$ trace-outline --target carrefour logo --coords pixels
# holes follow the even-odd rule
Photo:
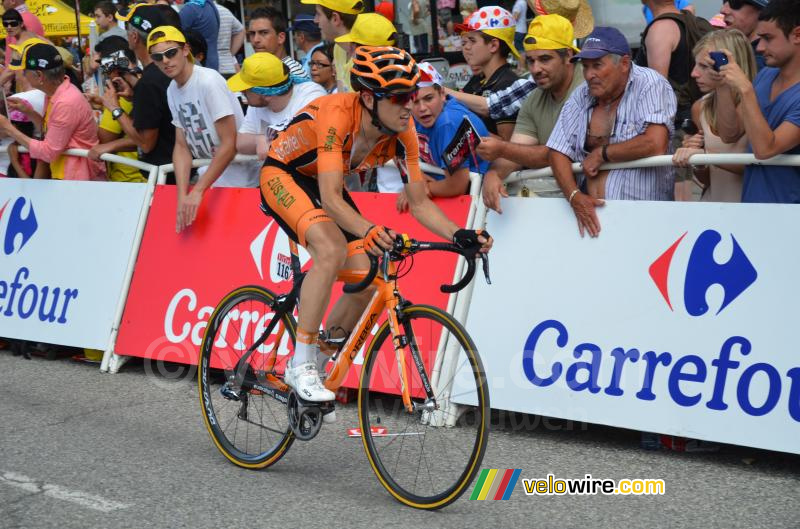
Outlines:
[[[40,283],[42,274],[40,269],[48,267],[29,252],[22,252],[39,228],[39,226],[32,201],[24,197],[13,199],[0,200],[0,241],[4,256],[25,263],[17,269],[15,273],[5,276],[6,272],[11,272],[7,266],[0,267],[0,316],[25,320],[31,319],[46,323],[66,324],[70,313],[69,309],[75,304],[70,302],[78,298],[79,289]]]
[[[726,263],[718,263],[714,258],[714,250],[723,238],[716,230],[706,230],[699,235],[693,245],[685,272],[683,287],[684,306],[690,316],[702,316],[710,310],[706,297],[708,290],[714,285],[720,285],[724,292],[723,300],[716,314],[720,313],[756,281],[758,274],[755,268],[734,236],[731,233],[732,254]],[[674,255],[679,246],[687,236],[687,232],[682,235],[662,254],[649,266],[649,274],[670,309],[674,310],[669,290],[670,273],[683,273],[672,265]]]
[[[3,237],[3,251],[5,255],[10,255],[14,253],[19,253],[31,238],[38,228],[36,217],[32,202],[23,197],[19,197],[13,203],[9,211],[8,207],[12,200],[6,200],[0,209],[0,226],[2,226],[4,215],[8,219],[6,225],[5,233]]]

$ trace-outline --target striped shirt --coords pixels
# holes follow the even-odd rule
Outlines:
[[[616,119],[610,141],[611,144],[624,142],[644,133],[649,124],[659,124],[667,126],[670,137],[674,134],[674,118],[677,104],[675,95],[668,81],[654,70],[631,64],[631,70],[624,94],[617,108]],[[572,94],[566,102],[546,146],[565,155],[575,162],[582,162],[588,154],[584,149],[588,125],[596,99],[589,94],[588,85],[584,82]],[[674,168],[664,167],[610,170],[606,181],[605,194],[606,199],[641,200],[672,200],[674,193]],[[586,178],[582,174],[577,182],[581,183]]]
[[[287,56],[282,59],[282,61],[289,69],[290,75],[302,78],[310,79],[310,74],[303,68],[301,64],[291,57]]]

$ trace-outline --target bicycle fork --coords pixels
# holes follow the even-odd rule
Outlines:
[[[399,294],[396,290],[392,299],[387,302],[387,310],[392,337],[392,341],[400,379],[402,400],[408,413],[413,413],[417,411],[432,412],[438,409],[430,380],[427,373],[409,320],[403,318],[402,325],[400,321],[403,307],[411,304],[399,298]],[[420,404],[413,402],[411,398],[411,391],[409,367],[406,362],[405,350],[407,346],[410,351],[412,360],[419,376],[426,395],[425,403]]]

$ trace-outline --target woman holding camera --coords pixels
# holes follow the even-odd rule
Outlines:
[[[706,34],[696,45],[693,51],[696,60],[691,75],[696,81],[699,87],[706,95],[692,105],[692,120],[699,125],[699,131],[692,136],[687,136],[682,148],[678,149],[673,158],[674,163],[681,167],[689,167],[688,159],[694,154],[741,153],[746,152],[747,138],[744,134],[734,143],[724,143],[717,132],[717,114],[731,110],[719,108],[717,90],[723,87],[722,83],[712,79],[711,73],[718,65],[708,66],[698,58],[716,50],[726,49],[732,52],[732,58],[742,69],[751,81],[757,72],[755,58],[752,47],[744,34],[734,29],[725,29]],[[694,176],[704,188],[701,200],[711,202],[740,202],[742,193],[743,166],[712,165],[712,166],[693,166]],[[741,99],[737,98],[737,110]]]

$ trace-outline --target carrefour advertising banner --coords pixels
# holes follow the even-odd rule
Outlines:
[[[179,234],[175,233],[176,190],[174,186],[157,186],[122,321],[116,347],[117,354],[190,364],[196,364],[200,344],[213,309],[225,294],[243,285],[260,285],[281,295],[291,289],[290,255],[288,238],[276,222],[259,210],[260,198],[258,189],[213,188],[206,193],[196,221],[190,228]],[[452,283],[457,260],[453,253],[431,252],[415,256],[411,272],[399,281],[402,293],[413,302],[447,306],[448,296],[439,291],[439,285]],[[409,213],[397,213],[395,206],[397,194],[356,193],[353,198],[364,216],[419,239],[440,240],[414,220]],[[443,211],[458,224],[465,225],[470,205],[469,196],[437,201]],[[259,326],[228,325],[221,339],[241,349],[257,338],[256,333],[243,341],[237,333],[243,327],[247,332],[258,333]],[[363,353],[363,348],[345,382],[346,386],[355,387]],[[341,282],[334,285],[331,305],[341,294]],[[424,361],[431,362],[435,351],[425,350]],[[301,248],[301,259],[305,265],[310,256]],[[280,354],[287,354],[285,341],[279,350]],[[374,334],[383,318],[370,331]]]
[[[487,227],[497,241],[492,252],[493,285],[477,282],[467,326],[476,342],[487,369],[493,407],[701,439],[800,453],[800,347],[797,339],[800,256],[800,207],[788,205],[717,204],[610,201],[598,211],[602,230],[598,238],[580,238],[573,213],[565,200],[504,198],[503,215],[490,214]]]
[[[0,336],[56,344],[103,349],[107,346],[129,259],[146,190],[145,184],[14,179],[0,179]]]

